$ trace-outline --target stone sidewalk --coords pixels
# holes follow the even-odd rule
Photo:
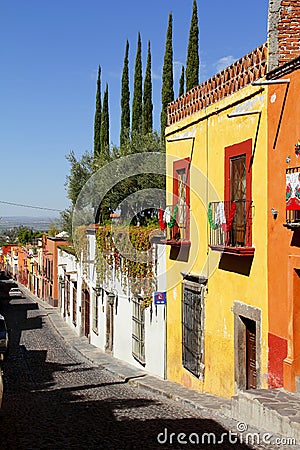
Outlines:
[[[37,303],[42,309],[46,310],[48,318],[56,330],[69,345],[76,350],[94,364],[104,367],[106,370],[116,375],[128,383],[166,397],[192,406],[197,409],[205,410],[207,413],[209,410],[221,413],[221,408],[230,407],[230,400],[216,396],[186,388],[177,383],[165,380],[152,375],[145,371],[137,368],[106,353],[100,349],[91,344],[86,336],[78,336],[67,324],[59,313],[59,310],[32,294],[28,289],[21,285],[19,285],[24,294],[28,298]]]
[[[211,418],[228,427],[236,428],[239,423],[243,424],[249,429],[267,431],[277,435],[295,439],[300,445],[300,395],[287,392],[282,389],[262,390],[255,390],[242,392],[230,399],[225,399],[214,395],[193,390],[174,382],[162,379],[115,358],[89,343],[88,339],[84,336],[79,337],[66,323],[61,316],[58,309],[48,304],[31,293],[24,286],[20,285],[24,294],[46,311],[50,321],[59,334],[69,345],[94,364],[104,368],[137,388],[144,389],[154,394],[159,395],[196,409]],[[300,448],[295,444],[292,448]]]
[[[230,416],[233,418],[255,427],[270,430],[274,433],[289,437],[294,437],[300,444],[300,394],[288,392],[283,389],[257,389],[241,392],[236,396],[232,397],[231,401]]]

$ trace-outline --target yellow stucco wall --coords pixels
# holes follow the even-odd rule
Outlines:
[[[167,370],[168,378],[189,387],[227,397],[234,395],[234,316],[232,308],[236,300],[260,309],[262,314],[261,335],[261,387],[267,387],[267,303],[267,176],[267,135],[266,110],[267,92],[263,89],[250,86],[169,127],[166,134],[167,146],[167,203],[172,204],[172,182],[173,160],[192,156],[190,181],[191,193],[191,248],[188,262],[167,261]],[[252,138],[252,149],[254,156],[252,171],[252,191],[253,209],[252,242],[255,251],[249,276],[218,268],[221,253],[208,249],[209,227],[207,219],[207,206],[210,201],[224,200],[224,148]],[[205,302],[205,373],[202,382],[182,367],[182,332],[181,301],[182,277],[179,272],[189,272],[208,277],[207,290]],[[260,120],[258,114],[247,115],[228,119],[227,114],[242,111],[255,111],[262,111]],[[240,256],[233,256],[239,261]]]

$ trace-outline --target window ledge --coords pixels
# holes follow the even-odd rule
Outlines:
[[[187,240],[182,240],[168,239],[164,239],[160,241],[160,243],[173,246],[189,246],[191,245],[191,241]]]
[[[209,245],[210,249],[214,251],[218,251],[226,254],[230,254],[240,256],[253,256],[255,251],[255,247],[234,247],[218,245]]]
[[[300,222],[290,222],[292,223],[286,222],[288,223],[284,223],[283,226],[289,229],[299,229],[300,227]]]
[[[132,355],[134,359],[144,367],[146,366],[146,364],[145,360],[140,358],[139,355],[138,355],[133,352],[132,351]]]

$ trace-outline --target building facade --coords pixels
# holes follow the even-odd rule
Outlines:
[[[53,237],[49,236],[44,236],[43,244],[42,259],[42,284],[41,295],[43,299],[53,306],[58,306],[58,246],[66,243],[66,238],[58,236]]]
[[[268,91],[268,278],[269,300],[269,387],[282,387],[295,392],[300,374],[300,338],[299,334],[300,306],[300,205],[299,197],[300,187],[299,176],[300,124],[300,109],[298,102],[300,83],[300,45],[299,41],[300,23],[300,12],[299,1],[273,1],[270,10],[270,23],[272,27],[269,34],[270,51],[269,62],[269,71],[265,87]],[[277,35],[272,34],[272,29],[277,30]]]
[[[267,236],[266,197],[267,183],[266,171],[267,157],[267,126],[266,95],[250,83],[266,74],[266,45],[263,45],[169,106],[169,126],[166,131],[169,183],[167,187],[171,209],[175,223],[167,243],[170,248],[167,266],[168,305],[167,322],[167,366],[168,378],[190,387],[223,396],[229,397],[238,389],[267,386],[268,356],[268,334],[267,251],[266,242]]]
[[[170,248],[167,266],[168,305],[167,324],[167,356],[168,378],[187,386],[228,397],[242,389],[274,387],[284,387],[295,391],[300,365],[299,342],[299,270],[298,205],[297,200],[299,181],[297,159],[300,153],[297,96],[299,84],[299,45],[300,11],[298,2],[277,0],[269,3],[268,41],[201,85],[197,86],[169,105],[166,135],[168,160],[167,164],[170,228],[166,242]]]

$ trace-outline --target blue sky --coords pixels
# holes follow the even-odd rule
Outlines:
[[[131,99],[137,38],[137,33],[141,33],[144,72],[146,63],[147,41],[151,41],[154,115],[154,127],[158,130],[161,107],[161,76],[169,11],[173,15],[174,89],[177,97],[181,65],[185,63],[193,0],[153,0],[149,2],[134,0],[123,1],[117,0],[9,0],[0,4],[0,39],[1,43],[0,106],[1,186],[0,200],[63,210],[69,205],[64,184],[70,167],[64,156],[73,150],[78,157],[85,151],[93,149],[93,127],[95,108],[96,81],[98,65],[102,67],[102,92],[107,82],[109,87],[110,135],[111,143],[119,145],[121,75],[123,67],[126,38],[130,46],[130,69]],[[267,0],[254,0],[245,3],[237,0],[211,2],[198,0],[198,10],[200,37],[200,76],[203,81],[267,40]],[[17,215],[56,215],[49,212],[0,204],[0,216]]]

